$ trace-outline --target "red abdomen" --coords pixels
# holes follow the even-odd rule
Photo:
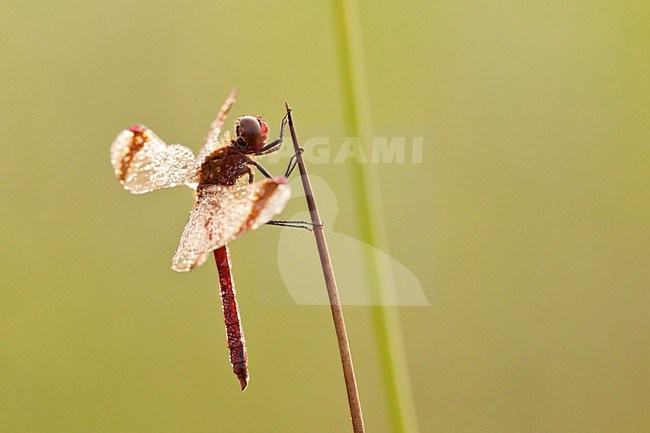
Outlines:
[[[249,378],[247,363],[247,355],[243,330],[240,323],[240,319],[238,307],[236,299],[236,294],[231,272],[229,254],[227,246],[224,246],[213,251],[218,271],[220,283],[220,294],[222,302],[230,359],[233,369],[239,380],[242,391],[246,388]]]

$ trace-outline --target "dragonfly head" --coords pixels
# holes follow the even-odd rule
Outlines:
[[[236,131],[237,137],[236,141],[245,153],[254,153],[258,150],[263,147],[268,135],[269,128],[267,123],[263,120],[261,116],[242,116],[236,122]]]

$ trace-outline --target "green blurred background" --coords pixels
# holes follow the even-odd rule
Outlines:
[[[0,258],[0,431],[56,433],[223,432],[341,432],[350,430],[342,374],[328,307],[269,302],[259,282],[282,294],[282,280],[274,268],[278,229],[266,228],[233,243],[234,270],[248,343],[252,378],[248,391],[241,393],[228,363],[214,267],[206,266],[183,276],[168,268],[193,198],[187,189],[170,190],[139,197],[124,192],[113,177],[107,148],[120,129],[137,122],[151,126],[164,140],[198,148],[213,117],[233,84],[241,89],[233,115],[263,113],[276,132],[285,99],[294,106],[299,135],[344,124],[332,10],[327,2],[2,1],[0,19],[0,141],[2,148]],[[650,258],[649,3],[645,1],[440,1],[360,2],[360,9],[373,120],[377,128],[426,131],[423,163],[378,165],[391,255],[416,274],[433,306],[399,308],[421,432],[650,432]],[[390,432],[369,307],[345,308],[368,432]],[[332,230],[354,236],[358,233],[349,166],[319,163],[310,168],[335,190],[340,211]],[[290,203],[292,212],[304,209],[301,198]],[[287,254],[316,254],[311,251],[283,251]],[[286,161],[268,167],[278,173]],[[256,262],[266,261],[262,277]]]

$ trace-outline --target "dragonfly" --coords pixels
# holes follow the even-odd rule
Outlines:
[[[227,244],[246,233],[266,224],[310,229],[304,221],[273,220],[284,208],[290,197],[290,190],[287,179],[295,167],[294,154],[283,176],[274,177],[253,158],[278,151],[282,145],[287,116],[283,118],[278,138],[267,144],[269,125],[261,116],[241,116],[235,123],[235,137],[228,131],[221,135],[228,114],[236,100],[237,91],[233,90],[222,106],[218,115],[212,123],[205,142],[196,156],[190,149],[179,144],[168,145],[150,129],[143,125],[136,125],[121,131],[111,145],[111,161],[116,177],[125,189],[134,194],[143,194],[160,189],[186,185],[195,191],[195,200],[172,261],[172,270],[179,272],[187,272],[203,264],[212,252],[217,266],[230,362],[243,392],[249,383],[248,357],[231,268],[231,262]],[[265,178],[256,182],[252,167],[257,168]]]

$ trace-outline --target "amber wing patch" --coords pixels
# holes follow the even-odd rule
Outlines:
[[[204,188],[199,193],[181,237],[178,247],[172,261],[172,269],[178,272],[186,272],[200,265],[206,260],[208,253],[225,245],[248,231],[253,230],[266,223],[283,210],[290,196],[290,190],[284,178],[272,178],[250,184],[233,186],[211,185]]]
[[[140,194],[163,188],[168,188],[187,183],[189,175],[195,160],[193,152],[189,149],[178,144],[168,145],[164,142],[151,130],[143,126],[135,126],[120,132],[111,146],[111,161],[116,176],[120,181],[124,188],[135,194]]]

